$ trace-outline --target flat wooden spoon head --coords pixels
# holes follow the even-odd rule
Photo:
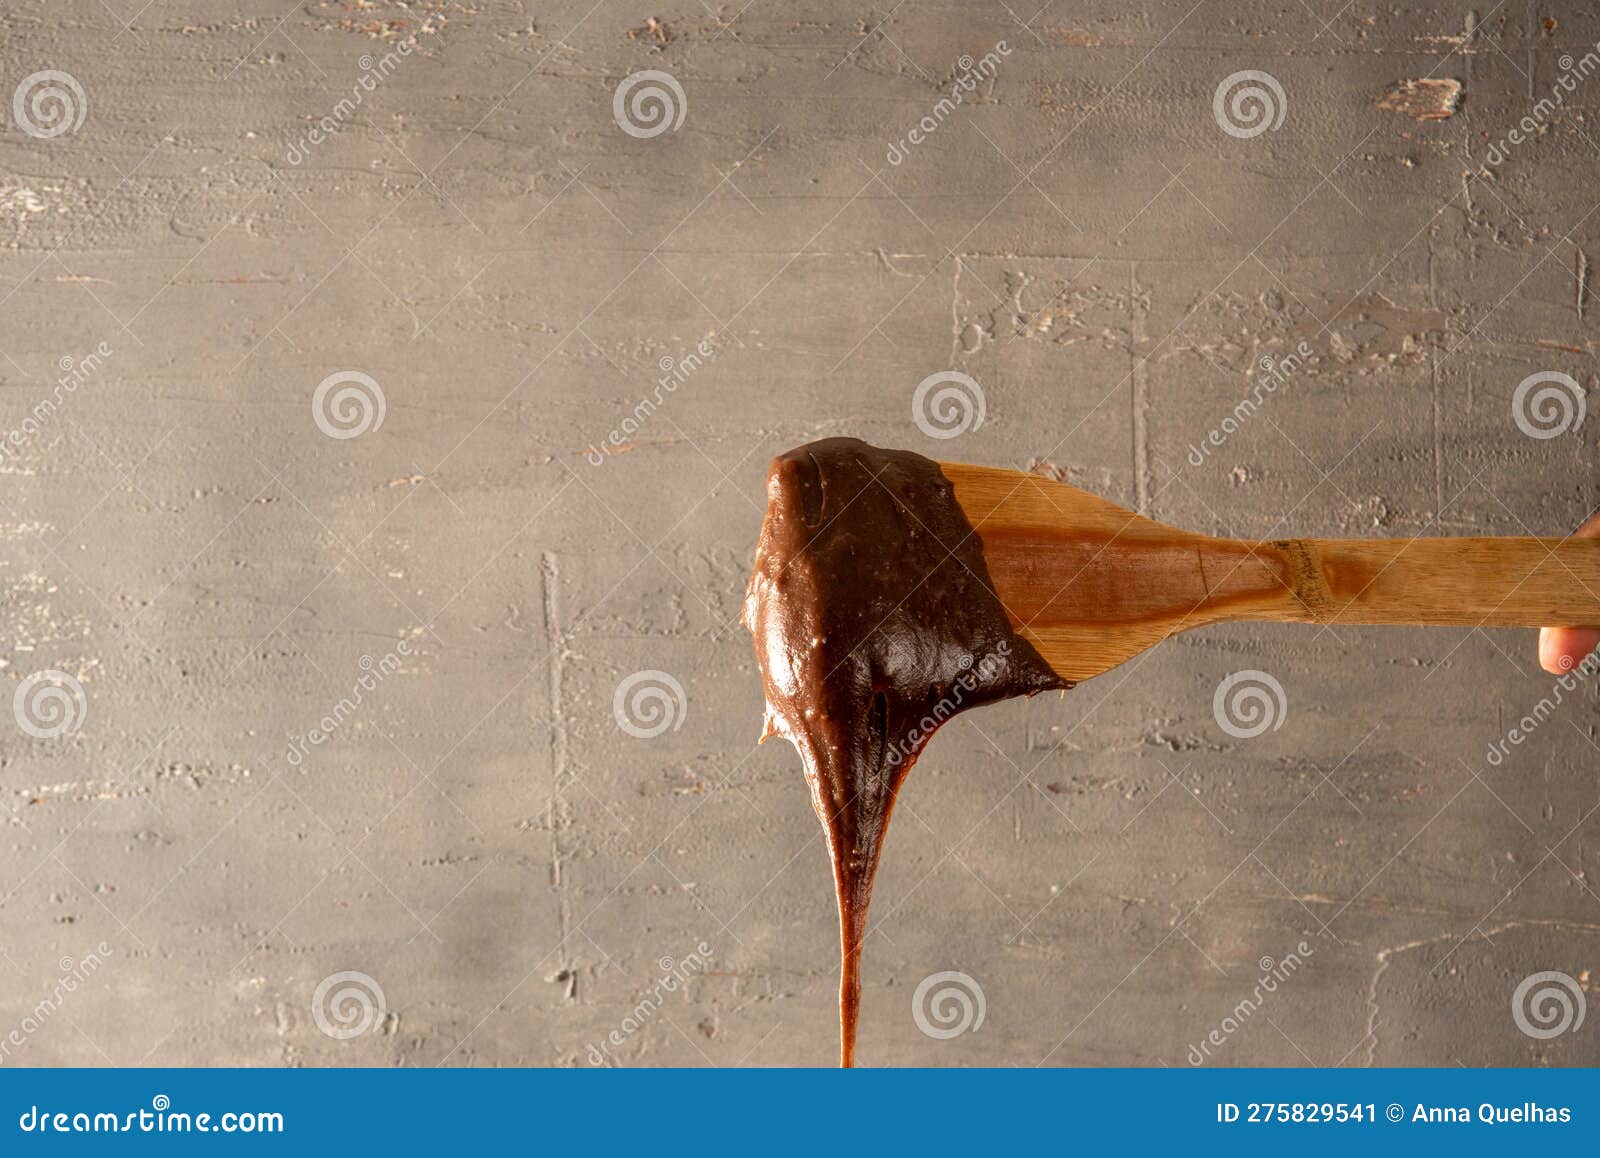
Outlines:
[[[1067,686],[1106,671],[1177,631],[1228,618],[1367,623],[1600,624],[1600,541],[1563,542],[1529,539],[1244,542],[1197,535],[1162,525],[1070,486],[1013,471],[937,463],[914,453],[876,448],[852,438],[828,438],[779,454],[768,471],[768,503],[745,600],[743,621],[751,630],[767,703],[767,734],[783,735],[799,749],[833,863],[841,927],[841,1062],[851,1065],[861,990],[860,965],[873,879],[898,790],[933,733],[955,714],[980,705]]]
[[[1497,626],[1580,626],[1600,624],[1600,540],[1505,537],[1246,541],[1193,534],[1152,520],[1077,488],[1023,472],[953,463],[939,463],[981,544],[990,580],[1015,628],[1061,677],[1077,682],[1103,673],[1179,631],[1223,621],[1260,620],[1317,623]]]

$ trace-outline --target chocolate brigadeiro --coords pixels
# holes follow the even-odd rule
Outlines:
[[[1070,687],[1015,629],[990,582],[979,540],[937,463],[913,452],[879,449],[854,438],[828,438],[777,456],[767,474],[768,503],[741,619],[753,635],[767,703],[762,739],[779,734],[798,748],[833,864],[841,931],[841,1066],[852,1066],[860,1001],[860,962],[872,885],[896,794],[936,727],[962,710],[1011,697]]]

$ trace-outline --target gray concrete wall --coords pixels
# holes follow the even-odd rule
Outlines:
[[[1514,421],[1514,391],[1531,373],[1562,371],[1592,403],[1600,76],[1536,109],[1600,38],[1600,15],[1581,3],[940,3],[527,4],[512,0],[23,0],[1,13],[0,99],[0,515],[5,697],[26,693],[0,729],[0,1063],[587,1065],[598,1051],[630,1064],[830,1064],[834,1055],[835,928],[825,854],[793,751],[757,744],[760,685],[737,615],[773,453],[837,432],[949,458],[1043,470],[1178,526],[1239,536],[1565,533],[1596,506],[1594,421],[1536,439]],[[1496,765],[1486,752],[1556,687],[1536,666],[1531,632],[1237,626],[1188,634],[1066,696],[995,707],[952,723],[908,782],[877,888],[862,1034],[864,1064],[1185,1065],[1215,1031],[1206,1064],[1567,1064],[1600,1062],[1600,1025],[1533,1037],[1513,1017],[1513,991],[1531,973],[1561,971],[1584,993],[1600,935],[1594,681],[1582,680]],[[986,419],[955,439],[932,439],[912,420],[917,383],[951,369],[979,383]],[[1284,689],[1274,731],[1239,739],[1213,713],[1217,685],[1235,671],[1263,670]],[[912,1016],[918,982],[962,971],[984,995],[982,1027],[938,1040]],[[637,671],[667,672],[684,690],[663,735],[636,739],[613,716],[617,686]],[[1270,73],[1282,122],[1251,137],[1225,133],[1212,99],[1239,70]],[[613,116],[618,85],[642,69],[668,73],[682,124],[648,137]],[[383,421],[355,437],[313,399],[324,379],[353,369],[382,392]],[[1235,431],[1222,423],[1301,341],[1313,352]],[[633,430],[669,359],[687,372]],[[1262,975],[1293,975],[1253,1005]]]

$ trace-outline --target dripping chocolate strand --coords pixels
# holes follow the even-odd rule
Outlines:
[[[950,717],[973,706],[1072,685],[1055,673],[1013,626],[991,584],[979,540],[937,462],[910,452],[879,449],[857,439],[831,437],[776,457],[767,479],[768,504],[741,618],[753,635],[767,703],[763,735],[782,735],[798,749],[832,860],[841,936],[840,1020],[842,1066],[853,1065],[861,994],[861,958],[873,881],[898,790],[933,732]]]

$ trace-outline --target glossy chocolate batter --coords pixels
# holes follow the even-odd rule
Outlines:
[[[1015,696],[1070,687],[1015,630],[989,580],[980,543],[937,463],[912,452],[879,449],[853,438],[829,438],[776,457],[767,476],[768,505],[742,615],[754,638],[768,705],[762,739],[775,734],[789,739],[799,751],[832,859],[841,927],[841,1065],[852,1066],[860,999],[860,961],[873,879],[897,792],[934,729],[961,710]]]

